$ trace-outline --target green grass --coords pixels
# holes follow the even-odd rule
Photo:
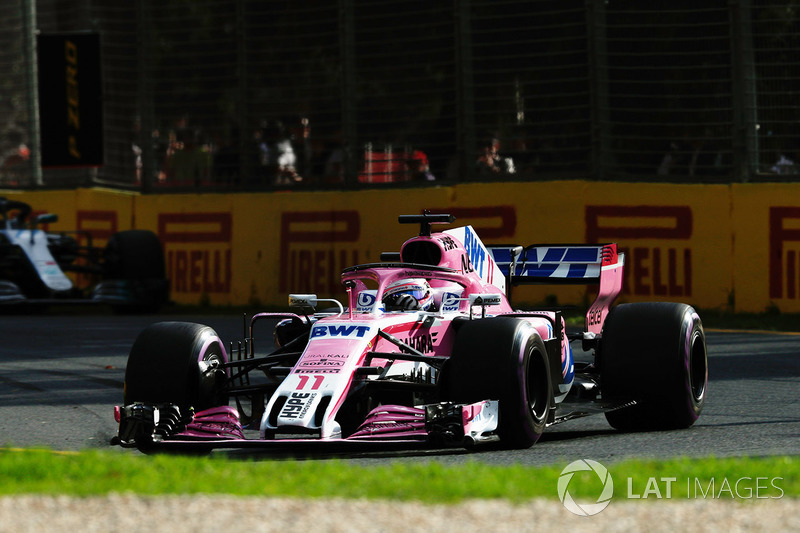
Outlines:
[[[475,461],[463,465],[449,466],[432,461],[383,463],[372,466],[355,465],[341,460],[313,461],[237,460],[223,456],[199,457],[156,455],[152,456],[104,451],[62,452],[0,448],[0,495],[23,494],[59,494],[85,496],[125,493],[158,495],[175,494],[220,494],[252,496],[371,498],[407,501],[421,499],[435,503],[452,503],[471,498],[493,499],[500,498],[518,502],[536,498],[556,499],[558,478],[566,464],[542,467],[512,466],[494,466]],[[666,497],[666,482],[661,478],[677,478],[670,486],[673,500],[705,493],[705,498],[746,499],[748,486],[754,499],[758,484],[763,497],[800,497],[800,458],[792,457],[679,459],[666,461],[629,461],[607,465],[615,484],[615,499],[627,498],[629,477],[633,494],[643,495],[653,477],[660,488],[649,487],[650,500],[655,498],[655,489]],[[592,473],[578,472],[569,485],[570,494],[576,498],[597,496],[599,483]],[[739,479],[738,496],[733,489]],[[731,490],[726,492],[724,479]]]

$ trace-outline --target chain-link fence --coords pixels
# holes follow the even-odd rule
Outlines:
[[[722,182],[796,178],[800,151],[800,0],[455,0],[449,3],[414,0],[228,0],[142,0],[128,3],[111,0],[8,0],[0,6],[0,187],[56,187],[101,184],[145,190],[319,188],[503,179],[605,179]],[[40,120],[37,87],[36,35],[71,34],[78,31],[99,34],[101,49],[103,166],[41,168]]]

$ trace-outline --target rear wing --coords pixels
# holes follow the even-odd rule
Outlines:
[[[617,244],[602,244],[534,245],[526,247],[515,245],[497,245],[487,246],[492,258],[506,278],[508,283],[507,294],[510,300],[513,286],[525,284],[599,284],[598,296],[586,314],[586,331],[597,334],[601,332],[602,326],[610,308],[622,289],[622,278],[624,266],[624,254],[618,252]]]

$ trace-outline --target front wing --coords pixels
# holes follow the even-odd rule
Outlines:
[[[375,408],[353,434],[346,438],[324,439],[310,435],[285,435],[280,438],[247,438],[237,410],[228,406],[217,407],[198,412],[181,413],[180,408],[173,404],[154,405],[139,403],[115,408],[115,417],[119,425],[119,433],[110,444],[129,448],[134,447],[144,451],[232,448],[257,448],[301,443],[352,444],[357,443],[460,446],[468,447],[500,440],[496,433],[498,422],[498,400],[486,400],[471,404],[457,404],[449,402],[412,407],[395,405],[385,405]]]

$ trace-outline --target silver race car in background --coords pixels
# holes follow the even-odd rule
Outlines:
[[[54,214],[40,214],[32,217],[30,204],[0,197],[0,306],[19,304],[30,306],[60,303],[108,303],[117,311],[156,312],[169,299],[169,284],[166,278],[164,256],[161,244],[154,233],[142,230],[121,231],[112,235],[105,247],[92,246],[92,235],[87,232],[45,232],[40,225],[56,222],[59,218]]]

